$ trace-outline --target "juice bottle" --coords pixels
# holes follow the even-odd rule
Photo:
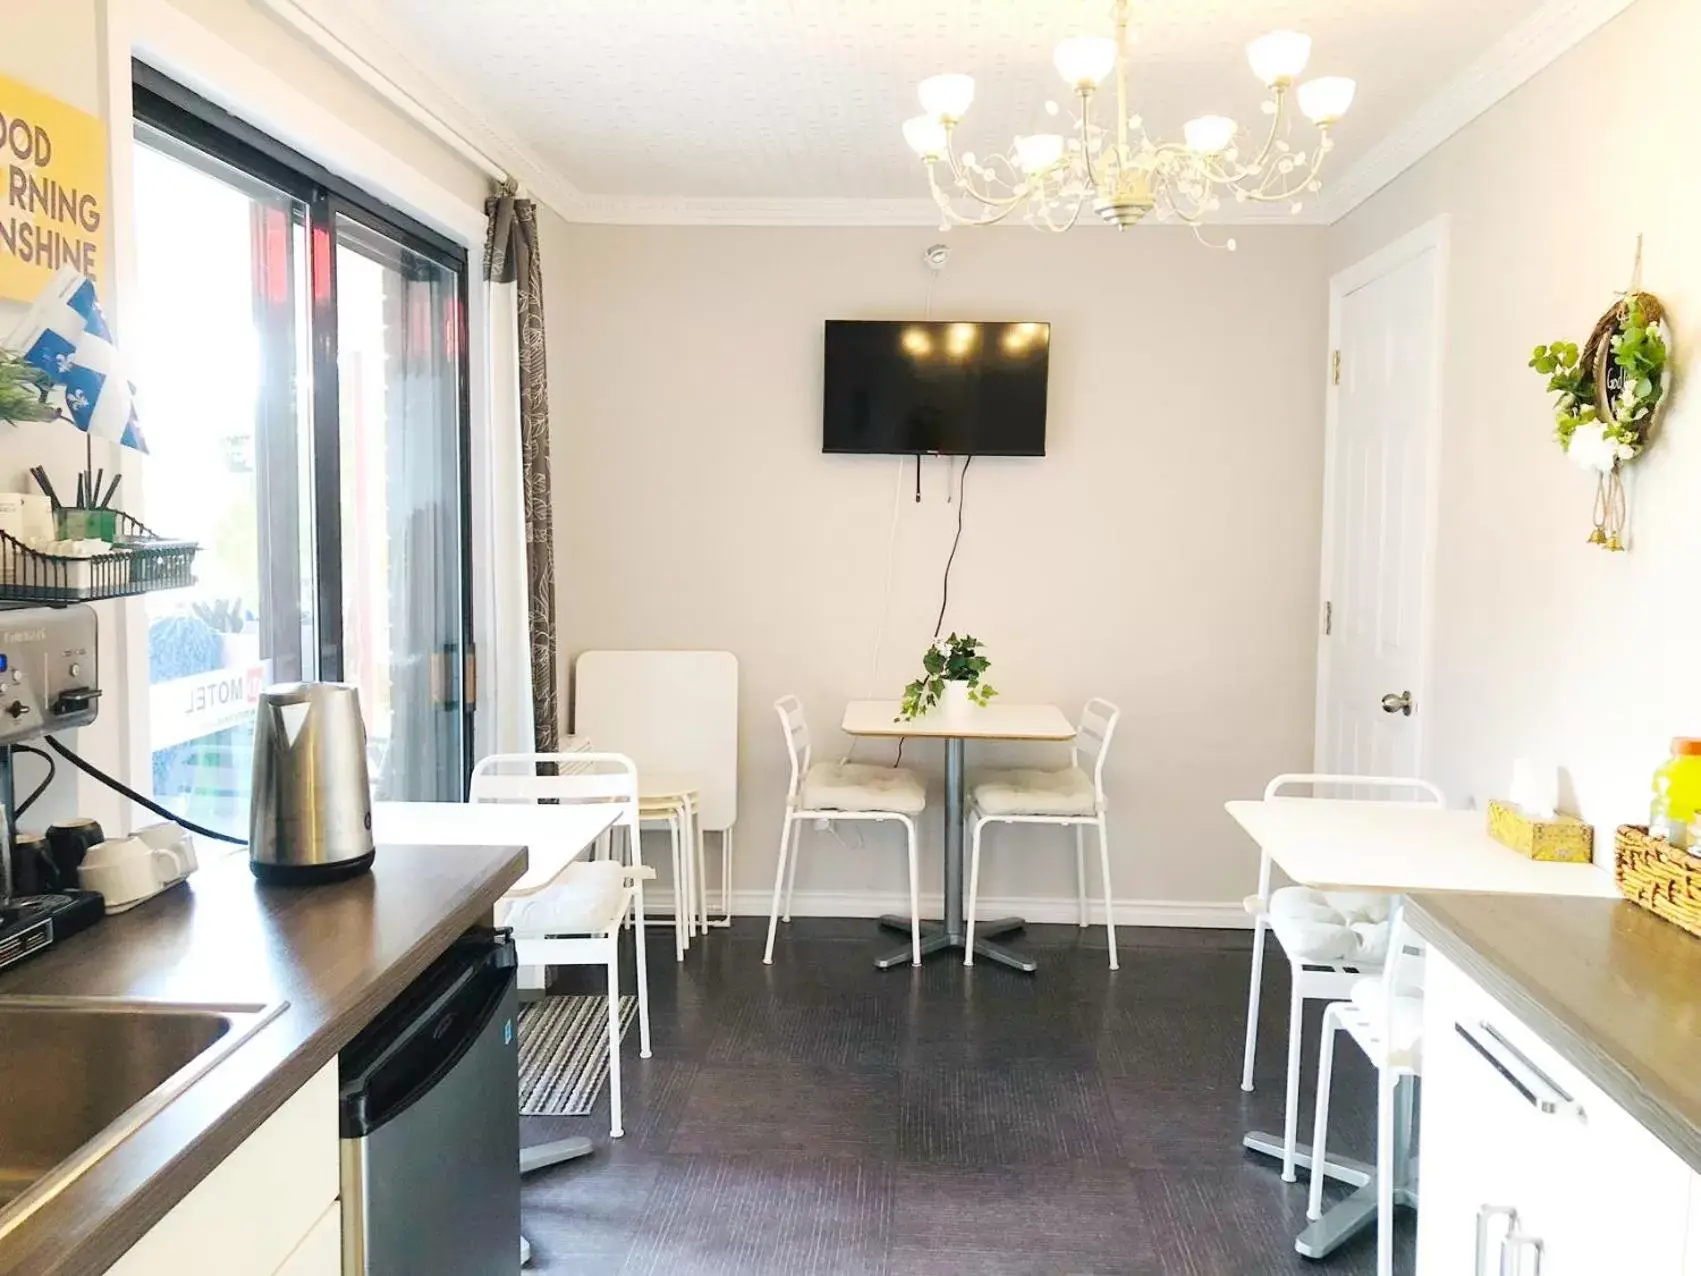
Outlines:
[[[1649,830],[1656,836],[1663,837],[1675,846],[1687,848],[1691,845],[1690,825],[1701,811],[1701,738],[1678,737],[1671,742],[1671,758],[1655,772]]]

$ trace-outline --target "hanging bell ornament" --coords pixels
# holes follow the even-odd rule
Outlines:
[[[1586,542],[1593,545],[1607,545],[1608,541],[1603,527],[1597,525],[1591,532]]]
[[[1618,534],[1614,533],[1608,537],[1605,542],[1605,548],[1610,552],[1622,552],[1625,548]]]

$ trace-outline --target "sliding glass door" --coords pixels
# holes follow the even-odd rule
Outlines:
[[[152,131],[143,132],[135,158],[138,284],[127,348],[151,429],[140,500],[121,493],[114,503],[141,509],[155,530],[199,542],[195,589],[148,596],[152,780],[154,795],[188,818],[234,832],[246,826],[254,701],[265,683],[312,675],[311,543],[303,503],[309,433],[303,396],[306,324],[306,204]]]
[[[427,799],[459,784],[463,764],[464,726],[458,689],[464,591],[459,426],[463,410],[457,277],[453,270],[356,221],[337,219],[336,271],[339,395],[343,678],[360,686],[373,753],[375,792],[385,799]]]
[[[150,725],[155,796],[183,814],[236,832],[246,828],[253,707],[268,682],[319,678],[352,682],[360,688],[376,796],[428,800],[460,798],[469,764],[470,709],[462,692],[470,653],[466,474],[465,253],[141,67],[137,70],[137,323],[129,342],[153,454],[145,468],[145,518],[159,531],[200,541],[196,588],[149,598]]]

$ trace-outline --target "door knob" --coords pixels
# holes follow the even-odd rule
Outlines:
[[[1413,709],[1413,704],[1411,692],[1407,690],[1399,693],[1390,693],[1383,696],[1381,702],[1381,706],[1384,712],[1389,714],[1400,713],[1406,716],[1410,716]]]

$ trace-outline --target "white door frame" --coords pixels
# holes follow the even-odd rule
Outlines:
[[[1432,668],[1444,372],[1447,356],[1450,217],[1444,214],[1421,225],[1370,256],[1331,276],[1328,357],[1341,349],[1341,316],[1345,297],[1429,251],[1437,254],[1434,287],[1436,339],[1431,408],[1423,423],[1425,460],[1419,638],[1419,671],[1411,691],[1419,710],[1412,719],[1420,776],[1431,772],[1427,728]],[[1334,559],[1335,448],[1340,398],[1331,369],[1326,371],[1325,451],[1320,601],[1328,599]],[[1326,771],[1328,717],[1326,710],[1331,674],[1331,644],[1320,614],[1314,723],[1314,767]]]

